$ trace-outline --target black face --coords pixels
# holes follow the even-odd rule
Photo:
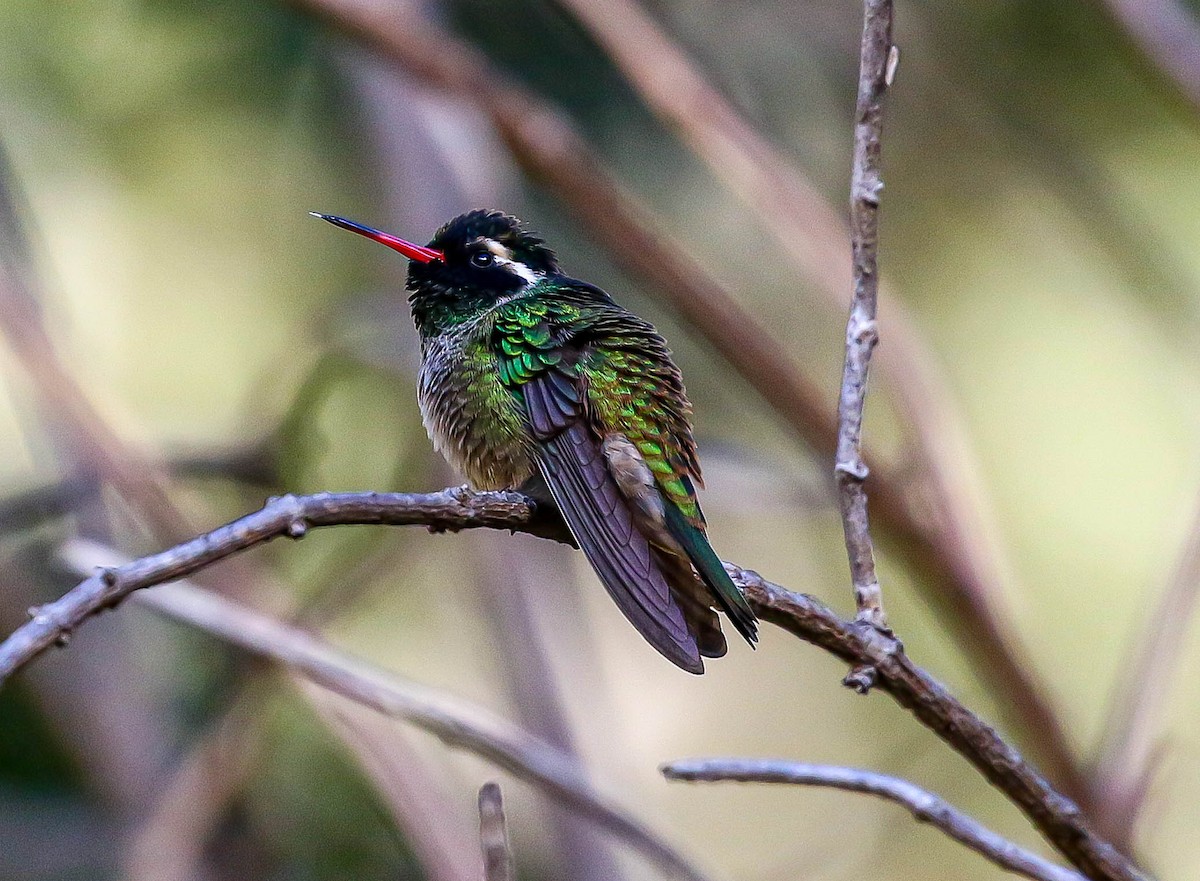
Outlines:
[[[422,333],[435,333],[474,315],[492,305],[499,298],[519,291],[544,276],[557,273],[557,262],[554,254],[539,237],[523,229],[516,218],[493,210],[477,210],[456,217],[440,228],[428,246],[442,252],[446,260],[410,263],[407,286],[415,320]]]

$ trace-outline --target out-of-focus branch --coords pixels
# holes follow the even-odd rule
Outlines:
[[[885,630],[887,626],[875,565],[864,484],[869,472],[861,452],[861,432],[872,352],[878,340],[876,320],[878,293],[878,207],[883,185],[881,177],[882,100],[888,84],[889,54],[895,51],[891,43],[893,8],[891,0],[865,0],[858,91],[855,118],[850,207],[853,275],[853,292],[846,332],[845,355],[838,410],[839,426],[835,471],[858,619]]]
[[[484,863],[484,881],[514,881],[515,877],[513,858],[510,846],[500,787],[497,783],[489,782],[480,789],[478,801],[480,824],[480,840]]]
[[[1188,633],[1195,617],[1200,596],[1200,515],[1200,511],[1189,527],[1186,541],[1170,579],[1148,617],[1144,632],[1133,647],[1129,661],[1121,666],[1119,679],[1104,727],[1105,742],[1096,765],[1095,778],[1097,790],[1105,793],[1107,815],[1129,823],[1139,814],[1153,771],[1156,741]]]
[[[1150,63],[1178,89],[1194,108],[1200,111],[1200,19],[1179,0],[1104,0],[1109,12],[1124,29],[1131,40]]]
[[[627,271],[652,287],[685,323],[701,336],[767,401],[781,420],[820,455],[834,455],[838,425],[826,394],[803,375],[786,349],[735,298],[677,243],[662,231],[667,227],[601,166],[584,138],[550,105],[514,82],[472,47],[425,18],[415,24],[385,7],[359,0],[291,0],[403,66],[419,80],[484,111],[525,172],[551,189]],[[1037,676],[1024,666],[1019,640],[996,604],[992,578],[980,569],[977,543],[959,521],[956,500],[964,494],[946,490],[936,495],[945,502],[935,518],[911,505],[901,476],[866,456],[872,475],[875,522],[920,575],[937,604],[956,624],[951,630],[983,679],[1007,698],[1001,704],[1015,726],[1031,734],[1033,745],[1056,781],[1074,798],[1087,800],[1090,787]],[[926,418],[918,422],[931,425],[931,443],[942,443],[948,434]],[[933,410],[923,404],[913,411],[927,417]]]
[[[1094,881],[1141,881],[1143,876],[1124,855],[1090,828],[1076,805],[1058,792],[1013,747],[905,655],[899,643],[868,624],[844,620],[819,601],[772,584],[754,572],[726,564],[728,571],[747,597],[758,616],[827,651],[856,668],[873,668],[876,687],[886,692],[998,787],[1068,860]],[[0,681],[93,614],[140,588],[178,578],[278,535],[302,536],[311,527],[348,523],[423,523],[437,530],[489,527],[526,531],[565,541],[569,535],[561,522],[546,523],[533,501],[515,493],[473,493],[460,489],[417,495],[363,493],[281,498],[270,502],[264,509],[165,552],[99,571],[34,617],[0,645]],[[544,765],[545,754],[520,738],[483,742],[468,737],[449,717],[407,693],[398,694],[371,672],[300,632],[201,590],[142,593],[146,602],[251,651],[286,664],[316,682],[383,711],[412,718],[452,743],[464,743],[517,774],[536,769],[543,786],[647,844],[665,848],[629,819],[594,800],[581,800],[580,793],[592,791],[573,764],[566,789],[559,764]],[[683,865],[681,857],[660,852],[661,861]]]
[[[904,779],[861,769],[773,760],[735,758],[722,759],[681,760],[664,765],[661,770],[667,779],[697,782],[719,782],[724,781],[787,784],[826,787],[878,796],[904,807],[920,822],[928,823],[955,840],[1007,870],[1038,881],[1083,881],[1083,876],[1067,868],[1055,864],[997,834],[941,798]]]
[[[311,635],[233,601],[189,584],[177,584],[138,594],[137,600],[162,614],[187,623],[262,658],[284,666],[313,683],[385,715],[407,721],[453,747],[468,750],[537,787],[559,801],[588,817],[675,877],[701,881],[709,881],[686,857],[593,787],[582,768],[574,759],[486,710],[417,685],[339,651]],[[63,553],[73,567],[86,570],[83,560],[114,559],[114,552],[93,543],[71,542]]]
[[[27,528],[49,519],[72,513],[81,503],[93,497],[101,489],[101,478],[93,472],[79,471],[55,482],[22,489],[0,498],[0,533]],[[275,485],[277,477],[270,452],[263,447],[249,447],[243,449],[223,450],[185,455],[164,459],[159,463],[162,470],[171,475],[196,479],[219,478],[233,480],[262,489]]]
[[[37,389],[42,409],[71,425],[73,441],[79,446],[81,455],[93,470],[111,483],[153,523],[160,525],[159,538],[180,537],[193,531],[168,499],[161,470],[148,459],[133,452],[111,430],[55,354],[55,348],[40,322],[33,299],[21,291],[20,275],[8,270],[0,258],[0,330]]]
[[[397,827],[421,865],[423,877],[429,881],[479,881],[480,861],[475,850],[476,836],[468,817],[460,814],[443,784],[447,782],[388,719],[360,704],[351,702],[331,691],[296,676],[301,693],[351,750],[391,810]]]
[[[254,769],[263,740],[259,698],[263,697],[263,688],[254,688],[239,695],[232,710],[220,719],[189,752],[150,803],[145,817],[133,832],[123,855],[121,876],[124,881],[189,881],[194,878],[206,844],[225,815],[225,808],[235,792],[241,789]]]

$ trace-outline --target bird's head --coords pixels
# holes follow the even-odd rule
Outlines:
[[[392,248],[410,260],[407,288],[415,322],[423,336],[436,335],[494,306],[499,299],[515,296],[558,271],[557,259],[541,238],[523,228],[516,218],[495,210],[476,210],[461,215],[441,226],[427,246],[421,246],[336,216],[313,213],[318,217]]]

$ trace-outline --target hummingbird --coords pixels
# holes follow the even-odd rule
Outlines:
[[[684,671],[703,673],[703,659],[724,656],[727,646],[716,608],[753,647],[757,639],[757,618],[709,543],[696,489],[703,486],[688,397],[666,342],[652,325],[616,303],[603,289],[563,274],[554,251],[516,218],[497,210],[475,210],[449,220],[424,247],[341,217],[313,212],[315,216],[393,249],[410,260],[406,288],[423,352],[416,393],[424,424],[435,448],[479,490],[518,489],[541,503],[556,506],[576,542],[621,612],[653,647]]]

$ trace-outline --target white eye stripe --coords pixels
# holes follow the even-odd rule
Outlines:
[[[497,262],[504,266],[509,271],[521,278],[529,285],[537,284],[545,275],[536,272],[525,264],[517,261],[509,260],[498,258]]]
[[[536,272],[527,265],[514,259],[513,251],[501,243],[489,238],[483,237],[476,241],[483,244],[486,249],[494,255],[496,265],[501,266],[526,282],[526,285],[533,285],[544,279],[544,274]]]

